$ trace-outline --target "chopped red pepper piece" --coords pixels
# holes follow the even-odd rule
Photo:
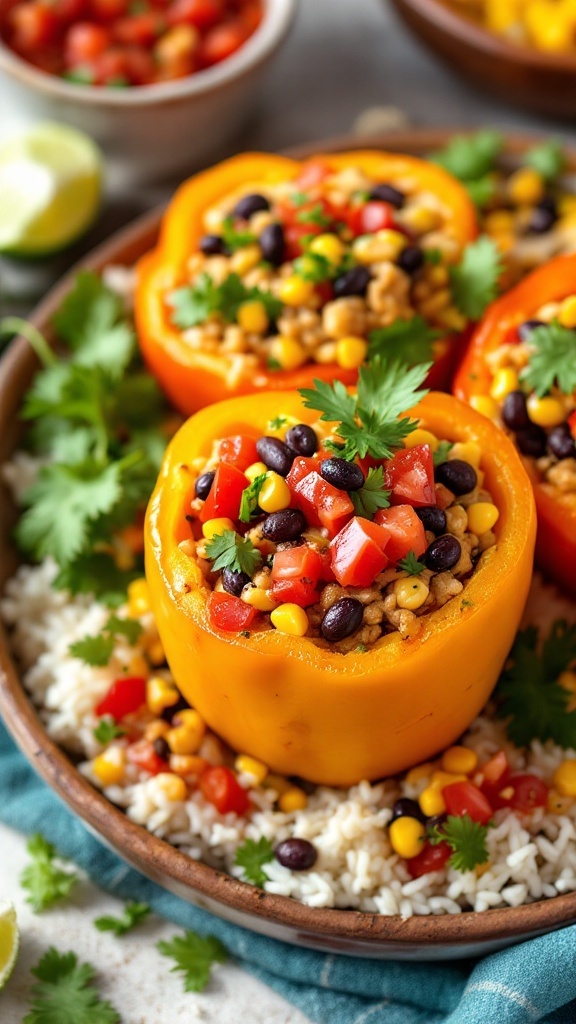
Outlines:
[[[385,552],[391,562],[397,562],[405,557],[412,550],[417,558],[425,552],[427,545],[424,527],[411,505],[403,504],[385,509],[380,509],[374,517],[374,522],[386,528],[390,538]]]
[[[434,486],[434,471],[432,450],[429,445],[425,444],[398,451],[387,464],[385,472],[386,488],[391,491],[391,505],[407,504],[417,507],[436,504],[436,498]]]
[[[213,591],[208,597],[208,612],[211,623],[218,629],[229,632],[237,632],[249,628],[257,614],[257,610],[236,596],[223,592]]]
[[[244,472],[250,465],[259,460],[258,453],[256,447],[256,441],[251,437],[239,434],[226,438],[220,443],[219,450],[219,457],[221,461],[232,465]],[[247,486],[246,480],[244,485]]]
[[[113,682],[104,698],[96,706],[94,710],[97,716],[111,715],[118,723],[125,715],[135,712],[146,703],[146,680],[141,677],[121,677]]]
[[[200,513],[200,519],[203,523],[214,518],[229,518],[235,521],[239,515],[242,494],[248,483],[244,473],[228,462],[222,462],[218,467],[209,493]]]
[[[214,805],[220,814],[224,814],[232,812],[241,815],[245,815],[251,805],[247,792],[240,786],[233,771],[225,766],[215,766],[207,769],[200,778],[200,788],[206,800]]]
[[[389,541],[389,533],[385,528],[361,517],[353,517],[334,539],[331,544],[332,562],[332,570],[338,582],[343,586],[369,586],[388,563],[388,559],[384,551]]]

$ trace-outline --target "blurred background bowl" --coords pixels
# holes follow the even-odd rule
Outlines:
[[[20,58],[0,41],[0,133],[3,138],[40,120],[62,121],[89,134],[102,148],[107,158],[108,175],[114,187],[157,182],[170,176],[186,174],[200,165],[220,156],[238,135],[250,113],[264,72],[287,35],[297,8],[297,0],[265,0],[265,13],[261,25],[239,50],[223,62],[190,76],[169,82],[118,90],[73,84],[37,69]]]
[[[448,6],[440,0],[392,0],[392,4],[406,25],[453,70],[480,86],[486,91],[500,96],[509,103],[558,118],[574,118],[576,114],[576,56],[548,53],[529,46],[510,42]]]

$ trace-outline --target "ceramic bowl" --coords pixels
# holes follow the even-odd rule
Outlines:
[[[21,59],[0,41],[0,132],[3,136],[40,120],[62,121],[86,132],[104,149],[111,182],[116,187],[154,182],[175,175],[186,175],[202,164],[223,154],[226,146],[237,137],[251,111],[263,74],[287,35],[297,8],[297,0],[265,0],[265,15],[259,28],[238,51],[225,61],[198,73],[175,81],[119,90],[77,85],[39,70]]]

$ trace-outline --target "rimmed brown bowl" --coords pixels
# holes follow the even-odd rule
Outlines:
[[[23,687],[11,657],[8,637],[0,626],[0,713],[13,737],[35,769],[96,836],[139,871],[178,896],[225,919],[265,935],[310,948],[375,958],[431,960],[481,955],[572,923],[576,918],[576,893],[518,907],[441,916],[413,917],[406,920],[362,912],[308,907],[290,898],[268,894],[194,860],[131,821],[80,775],[72,761],[49,737]],[[18,339],[0,363],[0,463],[10,457],[20,433],[19,414],[22,398],[37,365],[27,342]],[[153,211],[113,236],[84,260],[80,266],[100,271],[110,263],[129,265],[155,243],[162,211]],[[422,155],[445,144],[451,133],[447,131],[414,131],[360,140],[348,137],[297,149],[290,154],[300,158],[319,151],[334,151],[368,145]],[[16,565],[16,553],[10,548],[9,532],[16,516],[5,490],[0,493],[0,590]],[[50,319],[72,283],[77,267],[53,289],[31,317],[36,326],[50,337]],[[536,140],[516,137],[507,141],[507,153],[515,157]],[[570,169],[576,171],[576,152],[569,159]]]
[[[450,68],[481,87],[485,91],[499,96],[509,103],[558,118],[573,118],[576,114],[576,56],[550,53],[526,45],[516,44],[490,31],[463,13],[461,14],[442,0],[392,0],[392,4],[402,19],[420,40],[438,55]]]

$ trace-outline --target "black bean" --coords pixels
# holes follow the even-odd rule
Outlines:
[[[228,251],[224,240],[221,236],[214,234],[206,234],[201,238],[199,246],[201,252],[206,255],[216,255],[227,254]]]
[[[467,494],[474,490],[477,484],[477,473],[473,466],[463,460],[457,459],[452,459],[445,462],[436,468],[435,473],[436,480],[450,490],[456,495],[462,495]]]
[[[364,485],[365,479],[364,474],[359,466],[355,463],[344,459],[335,457],[322,461],[320,471],[322,477],[333,486],[346,491],[355,491],[359,489]]]
[[[407,274],[412,275],[421,269],[424,264],[425,260],[424,254],[421,248],[415,245],[409,245],[400,254],[397,261],[399,267]]]
[[[290,448],[294,450],[299,455],[309,457],[313,455],[318,449],[318,438],[313,428],[306,424],[297,424],[289,429],[286,434],[286,442]]]
[[[246,572],[234,571],[228,568],[224,568],[222,572],[222,584],[225,591],[235,596],[239,596],[245,586],[251,582],[251,578]]]
[[[447,524],[447,519],[445,511],[437,506],[421,506],[414,509],[417,515],[423,524],[425,530],[433,533],[437,535],[443,534],[446,530]]]
[[[190,706],[183,696],[180,695],[176,703],[166,708],[162,711],[162,718],[170,723],[171,723],[173,718],[180,712],[189,708]]]
[[[233,216],[240,218],[244,220],[249,220],[254,213],[261,211],[266,211],[270,209],[270,203],[265,197],[259,194],[248,194],[238,201],[233,211]]]
[[[370,200],[373,200],[386,202],[398,209],[402,208],[405,202],[405,194],[401,191],[389,184],[381,184],[374,187],[370,193]]]
[[[164,760],[168,760],[170,753],[170,749],[168,743],[163,737],[159,737],[153,741],[153,748],[158,757]]]
[[[335,642],[349,637],[360,627],[363,617],[363,605],[355,598],[342,598],[334,603],[324,616],[320,626],[321,633],[326,640]]]
[[[205,472],[198,477],[195,484],[195,493],[196,497],[202,500],[206,500],[209,494],[214,478],[215,474],[212,470],[211,472]]]
[[[283,866],[294,871],[304,871],[309,869],[315,864],[318,855],[315,847],[308,841],[304,839],[295,838],[291,838],[283,841],[276,846],[274,854],[279,863]]]
[[[553,226],[557,218],[557,214],[552,210],[542,206],[538,206],[532,212],[528,225],[528,231],[533,233],[542,234],[548,232]]]
[[[274,265],[278,265],[283,262],[285,253],[285,241],[284,232],[282,226],[276,222],[265,227],[259,237],[259,243],[263,258]]]
[[[576,446],[569,427],[567,423],[563,423],[550,431],[547,438],[549,451],[560,460],[568,458],[576,458]]]
[[[520,341],[524,342],[528,341],[531,334],[537,327],[545,326],[545,322],[535,319],[530,319],[523,322],[518,328],[518,334]]]
[[[257,441],[256,446],[260,458],[268,468],[283,476],[288,474],[294,461],[295,453],[283,442],[277,438],[268,436],[264,436]]]
[[[530,422],[527,409],[526,396],[524,392],[520,390],[515,390],[507,394],[504,400],[502,408],[502,418],[505,424],[509,429],[514,431],[523,429],[528,426]]]
[[[539,209],[543,209],[553,214],[557,220],[558,214],[558,205],[556,200],[554,196],[549,194],[542,197],[542,198],[537,205]]]
[[[364,296],[371,278],[371,274],[367,268],[362,266],[356,266],[346,272],[335,280],[333,286],[334,296],[337,298],[348,296]]]
[[[426,817],[420,808],[417,802],[408,798],[400,798],[394,803],[391,822],[400,817],[409,817],[414,818],[424,823],[427,821]]]
[[[427,549],[424,556],[424,560],[427,567],[434,572],[442,572],[453,568],[457,563],[461,556],[461,547],[460,543],[456,537],[450,534],[444,534],[433,541]]]
[[[529,426],[515,433],[515,441],[518,448],[523,455],[535,458],[540,458],[546,454],[547,440],[546,434],[543,428],[535,424],[530,424]]]
[[[300,510],[290,508],[272,513],[266,518],[262,524],[262,533],[267,539],[276,543],[280,543],[294,540],[299,537],[306,528],[307,524],[305,516]]]

